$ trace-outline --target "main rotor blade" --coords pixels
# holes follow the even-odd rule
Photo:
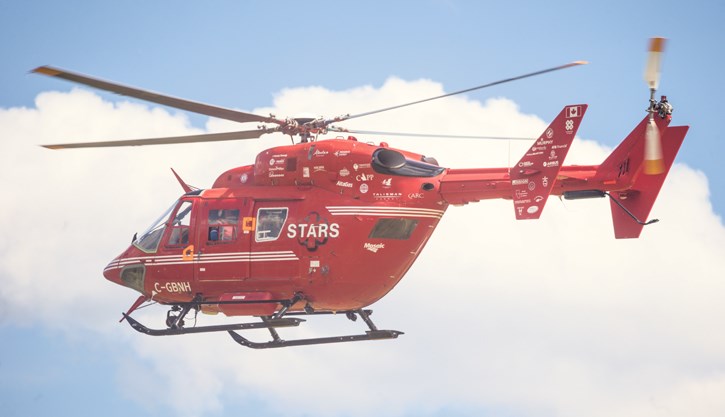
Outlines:
[[[537,139],[534,137],[517,137],[495,136],[462,135],[438,134],[425,134],[421,133],[399,132],[374,131],[358,130],[353,130],[332,126],[327,130],[336,132],[357,134],[366,135],[374,135],[397,136],[412,137],[435,138],[467,139],[499,140],[514,140],[531,141]]]
[[[62,79],[122,95],[131,97],[179,109],[214,117],[243,123],[248,122],[281,123],[276,119],[202,103],[173,97],[133,87],[123,85],[48,66],[41,66],[32,70],[32,72]]]
[[[43,147],[54,150],[63,149],[88,148],[111,147],[136,146],[153,145],[191,143],[253,139],[259,138],[262,134],[269,133],[277,130],[273,129],[259,129],[257,130],[229,132],[205,134],[144,139],[140,139],[109,141],[98,142],[78,143],[43,145]]]
[[[376,110],[358,114],[342,116],[339,121],[347,120],[379,113],[400,108],[431,101],[438,99],[465,93],[501,84],[526,78],[575,66],[588,64],[588,61],[575,61],[567,64],[517,76],[470,88],[442,95],[412,102]]]

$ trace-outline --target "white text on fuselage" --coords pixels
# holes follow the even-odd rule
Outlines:
[[[165,290],[166,292],[173,293],[191,293],[191,287],[189,282],[168,282],[162,285],[160,282],[154,283],[154,288],[155,292],[159,293]]]
[[[290,224],[287,228],[287,238],[300,238],[304,239],[309,238],[335,238],[339,236],[339,224],[335,223],[327,224]]]

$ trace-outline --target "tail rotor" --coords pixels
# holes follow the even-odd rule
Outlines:
[[[655,95],[659,82],[661,61],[665,43],[665,38],[654,37],[650,41],[648,58],[644,73],[644,79],[650,88],[649,121],[645,132],[644,173],[650,175],[657,175],[663,173],[665,169],[664,165],[661,139],[659,129],[655,121],[655,114],[660,112],[661,103],[658,103],[655,99]]]

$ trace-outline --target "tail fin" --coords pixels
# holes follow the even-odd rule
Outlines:
[[[617,191],[610,193],[613,198],[610,202],[615,235],[616,239],[629,238],[638,238],[644,225],[641,221],[635,220],[632,216],[642,220],[647,219],[671,166],[689,128],[685,126],[668,127],[669,121],[665,119],[655,118],[662,140],[663,156],[665,168],[663,173],[655,175],[645,175],[643,171],[645,132],[649,118],[647,115],[641,122],[598,168],[598,174],[606,177],[605,184],[622,185],[622,191]],[[631,215],[622,209],[630,211]]]
[[[516,219],[538,219],[551,192],[558,174],[588,106],[584,104],[565,107],[516,165],[510,169],[511,185]]]

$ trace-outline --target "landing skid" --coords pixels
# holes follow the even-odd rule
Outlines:
[[[153,336],[166,336],[188,334],[212,332],[257,329],[267,328],[272,329],[276,327],[294,327],[305,321],[304,319],[290,318],[286,318],[270,320],[254,323],[240,323],[224,325],[220,325],[193,327],[189,328],[183,327],[174,327],[163,329],[152,329],[145,326],[124,313],[124,317],[133,329],[145,334]]]
[[[404,332],[394,330],[378,330],[370,318],[371,310],[356,310],[344,312],[348,318],[354,322],[357,318],[356,314],[360,316],[370,329],[363,334],[305,339],[285,340],[281,339],[275,328],[271,326],[267,327],[273,340],[265,342],[253,342],[232,330],[227,331],[235,341],[243,346],[255,349],[262,349],[286,347],[322,344],[349,342],[371,340],[395,339]],[[263,323],[268,323],[274,320],[282,320],[262,318]],[[306,313],[309,314],[327,314],[325,313]]]
[[[317,312],[310,309],[305,312],[288,313],[288,315],[307,315],[307,316],[344,313],[349,320],[356,321],[359,316],[370,329],[361,334],[327,337],[285,340],[280,337],[276,329],[286,327],[296,327],[307,320],[298,318],[282,317],[286,312],[288,308],[283,308],[274,315],[261,317],[261,322],[241,323],[184,328],[184,318],[192,306],[184,306],[184,308],[172,308],[166,322],[169,327],[165,329],[152,329],[145,326],[127,314],[123,314],[123,317],[133,329],[141,333],[152,336],[168,336],[225,331],[229,333],[233,340],[243,346],[255,349],[262,349],[309,345],[375,340],[394,339],[404,333],[396,330],[378,330],[370,318],[372,310],[353,310],[334,313],[325,311]],[[236,332],[253,329],[267,329],[273,339],[265,342],[254,342]]]

